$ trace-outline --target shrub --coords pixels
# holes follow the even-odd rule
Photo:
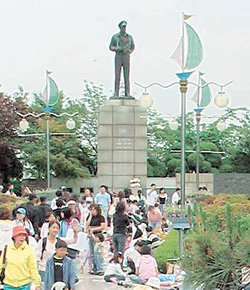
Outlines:
[[[24,198],[17,197],[3,194],[0,194],[0,208],[6,208],[10,210],[11,211],[18,205],[22,203],[26,202],[28,201]]]
[[[224,205],[224,199],[219,199],[221,205],[216,207],[217,210],[212,211],[209,205],[209,211],[204,211],[202,207],[194,206],[195,224],[193,228],[185,238],[185,255],[183,259],[183,265],[187,274],[187,280],[192,283],[194,287],[202,286],[202,289],[212,289],[216,288],[223,289],[239,289],[238,286],[242,281],[242,269],[250,265],[250,215],[240,215],[238,211],[239,207],[235,207],[229,203]],[[214,204],[214,199],[205,200],[208,205]],[[237,209],[233,212],[233,207]],[[220,211],[223,207],[224,212]]]

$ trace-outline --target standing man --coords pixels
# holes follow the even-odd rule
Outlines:
[[[99,189],[100,191],[96,196],[95,201],[98,206],[99,204],[104,214],[105,220],[107,221],[109,209],[110,209],[110,205],[111,201],[110,196],[106,191],[106,187],[105,185],[101,185]]]
[[[129,72],[130,70],[130,55],[133,51],[135,47],[134,42],[132,36],[126,33],[126,29],[127,23],[126,21],[121,21],[118,25],[119,29],[120,27],[120,32],[116,34],[112,37],[111,42],[109,48],[112,51],[116,52],[115,61],[115,97],[119,97],[120,79],[121,71],[122,66],[123,68],[124,79],[125,89],[125,96],[127,97],[131,97],[130,94]]]
[[[180,188],[176,188],[175,192],[172,194],[172,204],[173,206],[177,206],[181,204],[181,195]]]
[[[157,200],[158,195],[156,189],[156,184],[152,183],[150,189],[147,190],[147,204],[148,208],[150,206],[155,206],[155,204]]]

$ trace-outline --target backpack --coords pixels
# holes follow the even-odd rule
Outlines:
[[[42,248],[41,255],[40,259],[42,260],[44,251],[45,251],[47,242],[47,237],[44,237],[42,240]],[[56,241],[58,241],[58,239],[60,238],[56,237]]]

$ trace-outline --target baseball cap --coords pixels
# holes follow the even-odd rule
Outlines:
[[[17,213],[18,213],[22,214],[26,216],[26,209],[22,208],[18,208],[16,212]]]

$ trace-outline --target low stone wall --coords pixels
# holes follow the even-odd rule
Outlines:
[[[216,194],[221,193],[241,193],[250,194],[250,174],[230,173],[213,174],[209,173],[201,173],[200,176],[200,185],[207,186],[208,192],[203,193],[212,193],[212,192]],[[100,185],[98,177],[92,177],[87,179],[80,178],[73,180],[68,180],[58,179],[52,178],[51,183],[53,189],[59,188],[63,185],[67,187],[67,188],[71,188],[73,192],[78,194],[80,190],[86,187],[94,188],[93,189],[96,193]],[[171,178],[167,177],[166,178],[148,177],[146,187],[149,188],[152,183],[156,184],[158,188],[162,187],[166,188],[168,192],[172,192],[176,187],[180,187],[180,174],[177,174],[176,177]],[[193,194],[196,190],[196,175],[191,173],[186,173],[186,191],[187,195]],[[38,190],[46,189],[47,187],[46,181],[36,180],[23,180],[23,186],[28,186],[32,189],[40,189]],[[147,188],[143,188],[144,191]]]
[[[211,194],[213,191],[213,174],[211,173],[203,173],[199,174],[199,182],[200,186],[204,186],[206,187],[208,191],[203,193],[206,193]],[[194,173],[186,173],[185,177],[186,193],[187,195],[191,195],[195,193],[196,191],[196,174]],[[180,187],[180,175],[178,172],[176,175],[176,183],[177,187]]]
[[[219,174],[214,174],[214,193],[232,193],[234,194],[239,193],[250,194],[250,174],[244,173],[217,173]]]
[[[24,189],[27,185],[29,187],[31,191],[36,190],[45,190],[47,188],[47,184],[46,180],[30,179],[24,179],[22,182],[22,186]]]

